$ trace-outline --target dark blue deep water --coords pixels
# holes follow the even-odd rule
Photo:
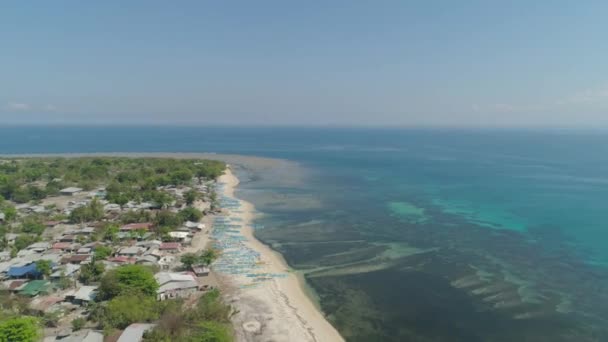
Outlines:
[[[0,154],[84,152],[211,152],[272,157],[297,161],[304,171],[306,183],[288,186],[250,180],[241,190],[267,215],[257,235],[282,253],[293,267],[302,270],[318,296],[323,310],[349,341],[608,341],[605,330],[608,320],[608,135],[603,132],[508,130],[462,130],[174,127],[0,127]],[[293,206],[256,200],[262,192],[281,192]]]

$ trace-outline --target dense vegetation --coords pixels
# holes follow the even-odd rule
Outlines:
[[[213,180],[222,174],[226,166],[224,162],[209,160],[157,158],[132,158],[88,157],[86,158],[62,158],[8,159],[0,160],[0,213],[5,217],[0,223],[0,250],[6,249],[9,245],[6,236],[7,232],[19,234],[11,245],[11,251],[13,255],[30,244],[39,241],[46,228],[44,221],[68,219],[72,223],[80,224],[99,221],[104,218],[104,206],[99,200],[95,199],[86,205],[75,208],[66,215],[53,210],[53,204],[44,207],[53,214],[43,213],[31,213],[26,216],[20,215],[14,204],[30,202],[36,204],[49,197],[58,195],[61,189],[68,187],[77,187],[89,190],[104,188],[101,192],[107,201],[123,207],[128,203],[147,203],[159,210],[155,215],[149,210],[131,210],[121,213],[120,223],[154,222],[156,237],[168,242],[172,239],[166,234],[186,221],[199,221],[205,214],[191,206],[198,199],[210,201],[214,207],[215,196],[213,192],[207,194],[207,198],[193,190],[187,191],[182,200],[186,207],[177,213],[167,210],[167,207],[176,202],[176,198],[167,192],[162,187],[185,185],[195,182],[201,183],[205,180]],[[107,239],[115,241],[118,230],[118,225],[106,225],[94,236],[95,240]],[[144,231],[133,233],[143,235]]]
[[[107,332],[116,329],[123,329],[134,322],[151,322],[159,320],[158,327],[148,336],[147,341],[209,341],[217,342],[232,341],[230,324],[231,307],[223,303],[217,290],[212,291],[204,295],[193,309],[184,310],[182,300],[171,300],[160,302],[155,298],[158,285],[154,279],[151,270],[145,266],[135,265],[127,265],[108,272],[102,277],[99,295],[99,300],[108,300],[97,303],[92,310],[91,319],[97,322],[99,326]]]
[[[229,323],[231,309],[223,303],[216,292],[204,295],[195,307],[186,309],[182,300],[157,301],[156,297],[159,286],[155,279],[153,266],[128,265],[106,270],[103,260],[110,259],[124,239],[160,239],[171,242],[170,232],[187,221],[200,221],[208,211],[203,212],[192,205],[199,200],[210,201],[212,208],[216,199],[213,191],[201,191],[195,185],[214,180],[224,172],[224,162],[205,160],[145,158],[100,158],[49,158],[0,160],[0,251],[8,250],[13,258],[21,250],[38,241],[52,241],[52,221],[68,222],[80,227],[93,227],[93,233],[76,236],[76,243],[100,242],[93,248],[91,262],[82,264],[77,277],[71,278],[62,273],[58,280],[53,280],[55,288],[68,289],[78,282],[87,285],[100,285],[95,299],[87,310],[89,314],[68,322],[74,330],[93,327],[103,329],[106,336],[135,322],[151,322],[178,317],[184,324],[178,327],[161,323],[151,336],[151,341],[232,341]],[[58,313],[42,312],[31,309],[27,298],[0,290],[0,341],[34,341],[40,339],[42,327],[56,327],[61,317]],[[82,200],[87,194],[73,198],[81,203],[65,211],[59,210],[61,201],[51,199],[66,187],[76,187],[94,191],[93,199]],[[127,237],[119,229],[124,223],[152,223],[151,232],[142,229],[130,231]],[[209,249],[193,256],[192,263],[209,264],[217,254]],[[46,259],[35,262],[44,279],[48,279],[54,266]],[[117,204],[123,211],[107,211],[103,206],[109,203]],[[123,209],[137,207],[132,204],[145,204],[147,209]],[[31,203],[27,208],[18,208],[20,203]],[[181,189],[180,195],[175,195],[175,188],[184,185]],[[34,205],[44,209],[39,211],[30,210]]]
[[[34,317],[27,316],[13,317],[0,319],[0,342],[14,342],[21,341],[25,342],[37,340],[41,335],[39,320]]]
[[[180,259],[181,263],[183,264],[186,269],[190,269],[194,265],[200,265],[209,266],[218,256],[218,252],[213,249],[207,249],[197,253],[187,253],[182,255]]]
[[[195,176],[200,182],[204,179],[215,179],[223,173],[225,166],[224,162],[210,160],[151,158],[103,158],[45,158],[14,160],[5,160],[0,162],[0,196],[17,203],[24,203],[43,199],[48,196],[57,195],[62,188],[73,186],[77,186],[89,191],[101,185],[107,186],[107,199],[114,203],[125,204],[131,200],[155,202],[160,205],[166,204],[172,199],[167,194],[156,190],[157,186],[176,185],[186,184]]]
[[[154,278],[154,274],[150,268],[140,265],[126,265],[109,271],[102,277],[98,295],[100,299],[111,299],[118,296],[129,296],[140,295],[152,297],[156,297],[156,292],[159,286]]]
[[[230,327],[230,318],[233,313],[232,308],[221,301],[218,290],[213,290],[203,296],[193,308],[186,310],[182,310],[179,306],[166,307],[160,318],[158,325],[150,332],[146,333],[143,341],[150,342],[162,342],[179,341],[192,342],[196,341],[211,342],[227,342],[232,341],[232,335]]]

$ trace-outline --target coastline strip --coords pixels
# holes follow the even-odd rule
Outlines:
[[[242,238],[242,245],[253,252],[240,252],[246,255],[258,255],[254,269],[247,273],[244,269],[230,273],[218,272],[229,288],[225,291],[227,300],[239,311],[233,319],[237,341],[314,341],[319,342],[344,340],[337,331],[326,319],[323,314],[307,294],[297,274],[291,272],[281,255],[255,238],[253,231],[253,221],[258,214],[253,204],[235,197],[235,190],[239,183],[238,179],[229,168],[219,180],[221,193],[230,203],[225,221],[230,228],[240,227],[237,232],[230,231],[238,242],[238,232]],[[222,263],[221,257],[217,262]]]

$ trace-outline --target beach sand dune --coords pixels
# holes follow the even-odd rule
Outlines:
[[[241,205],[240,210],[230,213],[231,217],[235,217],[243,222],[242,234],[246,237],[245,245],[249,248],[260,253],[260,268],[256,273],[281,274],[285,276],[262,281],[251,287],[252,280],[244,275],[223,275],[223,282],[229,286],[226,292],[226,299],[234,306],[238,313],[233,317],[237,341],[343,341],[343,339],[306,294],[300,278],[293,272],[289,272],[289,268],[282,257],[270,248],[259,241],[253,236],[252,222],[256,214],[255,207],[247,201],[239,200]],[[240,181],[229,169],[219,180],[224,185],[222,189],[224,196],[235,198],[235,189]]]

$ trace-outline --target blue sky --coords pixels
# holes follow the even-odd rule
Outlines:
[[[102,1],[95,2],[73,1],[6,2],[0,10],[0,123],[136,123],[292,125],[512,126],[608,126],[608,1],[319,1]]]

